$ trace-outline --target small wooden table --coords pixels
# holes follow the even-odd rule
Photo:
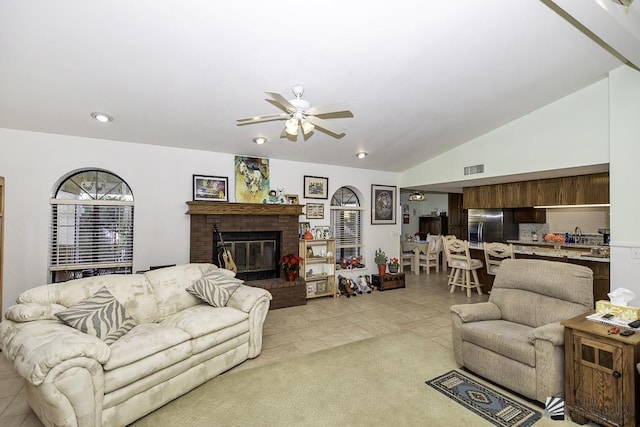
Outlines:
[[[372,274],[371,284],[375,287],[380,291],[399,288],[405,288],[405,273],[398,273],[394,274],[388,273],[383,275],[376,274]]]
[[[584,318],[591,312],[561,322],[565,327],[565,393],[566,397],[565,408],[575,423],[584,424],[588,419],[606,426],[636,426],[640,412],[640,380],[636,365],[640,360],[640,331],[628,337],[617,334],[608,335],[609,326]]]

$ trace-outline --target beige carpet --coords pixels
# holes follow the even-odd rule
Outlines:
[[[411,332],[403,332],[364,340],[271,364],[221,375],[136,422],[136,427],[151,426],[403,426],[488,426],[493,425],[425,384],[426,380],[456,368],[451,350]],[[573,424],[543,418],[535,426],[560,426]]]

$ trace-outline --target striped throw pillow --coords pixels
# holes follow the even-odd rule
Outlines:
[[[207,277],[203,277],[185,290],[205,302],[214,307],[224,307],[227,303],[233,294],[242,282],[237,279],[231,278],[228,280],[213,280]]]
[[[70,326],[89,335],[96,336],[108,345],[112,344],[134,327],[136,326],[136,322],[127,313],[124,306],[119,302],[115,298],[105,286],[96,293],[87,299],[79,302],[75,305],[55,314],[55,316]]]

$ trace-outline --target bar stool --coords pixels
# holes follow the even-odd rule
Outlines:
[[[485,259],[486,270],[488,274],[495,275],[502,261],[508,258],[515,259],[513,244],[507,244],[495,242],[483,244]]]
[[[471,258],[467,241],[455,239],[446,242],[446,246],[449,259],[449,266],[453,269],[449,278],[448,284],[450,287],[450,293],[454,293],[456,285],[466,291],[467,297],[471,297],[471,291],[474,287],[480,296],[482,294],[481,285],[478,278],[477,270],[484,266],[481,260]]]
[[[443,251],[442,249],[443,254],[442,265],[443,270],[448,272],[449,273],[447,275],[449,279],[451,276],[451,270],[448,270],[449,264],[449,259],[447,249],[447,241],[453,240],[457,239],[455,235],[442,235],[441,238]]]

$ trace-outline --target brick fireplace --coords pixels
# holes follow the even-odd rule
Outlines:
[[[190,262],[197,263],[217,263],[217,253],[214,247],[214,226],[216,225],[221,233],[240,232],[260,232],[271,231],[278,232],[280,236],[280,254],[298,253],[299,229],[299,217],[302,213],[302,205],[278,204],[258,204],[236,203],[206,202],[187,202],[190,219]],[[269,290],[273,294],[272,308],[276,308],[306,303],[306,290],[303,284],[295,282],[295,287],[282,279],[247,281],[248,285],[261,287]]]

